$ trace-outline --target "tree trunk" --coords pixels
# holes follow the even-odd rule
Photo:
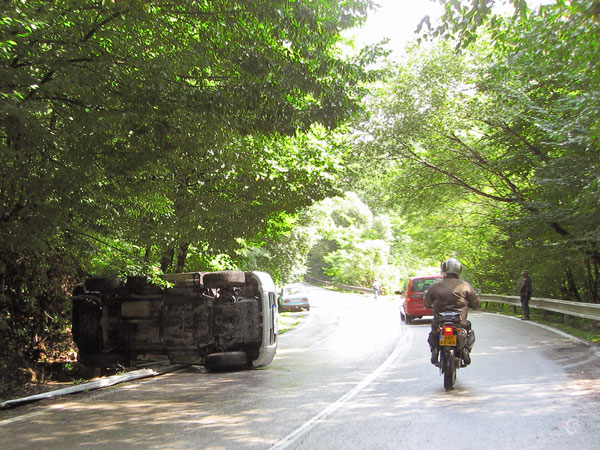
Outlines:
[[[187,256],[189,245],[189,243],[184,243],[179,246],[179,250],[177,255],[177,259],[176,272],[180,273],[184,272],[185,264]]]
[[[175,253],[174,247],[168,247],[161,259],[161,269],[163,273],[168,273],[172,265],[174,256],[174,251]]]
[[[570,268],[566,268],[566,272],[568,291],[569,298],[574,297],[576,301],[581,301],[581,298],[577,289],[577,288],[572,272]]]
[[[585,284],[587,292],[589,292],[591,303],[600,303],[599,293],[600,261],[600,253],[597,251],[592,251],[587,255],[586,260],[586,277]]]
[[[144,260],[147,264],[148,263],[150,262],[151,252],[151,245],[148,245],[146,248],[144,256]]]

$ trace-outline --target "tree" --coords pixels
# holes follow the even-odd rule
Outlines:
[[[343,284],[370,287],[375,278],[380,279],[385,286],[398,285],[398,275],[391,265],[390,248],[393,238],[391,219],[386,215],[374,216],[368,206],[354,192],[347,192],[344,196],[325,199],[310,208],[312,235],[316,237],[308,255],[309,267],[308,274],[320,278],[324,276]]]
[[[293,216],[285,216],[281,218],[278,231],[266,233],[259,243],[253,240],[254,245],[247,243],[241,251],[242,257],[238,265],[246,270],[260,270],[269,272],[276,283],[281,285],[302,280],[307,272],[307,255],[314,242],[314,237],[311,233],[311,229],[307,221],[307,215],[305,211]]]
[[[65,277],[80,278],[84,272],[123,272],[132,268],[144,273],[160,263],[166,271],[185,267],[188,248],[214,253],[242,237],[257,233],[284,212],[291,212],[328,192],[330,182],[316,182],[331,167],[330,154],[320,157],[317,144],[302,151],[298,145],[316,134],[315,128],[330,130],[345,122],[357,109],[363,91],[360,83],[370,77],[365,68],[378,51],[369,48],[352,59],[344,58],[337,48],[341,31],[363,20],[371,0],[307,2],[226,0],[177,2],[172,0],[100,2],[90,0],[28,1],[3,1],[0,23],[0,179],[0,321],[12,320],[10,333],[27,333],[29,314],[19,313],[18,305],[39,301],[24,279],[15,280],[10,273],[22,273],[23,261],[46,261],[66,270]],[[45,306],[39,303],[37,319],[43,320]],[[68,291],[69,282],[59,285]]]
[[[598,114],[597,70],[588,70],[597,66],[598,23],[590,12],[588,1],[546,7],[517,19],[495,19],[479,29],[480,36],[459,54],[446,43],[430,52],[414,49],[411,60],[397,69],[397,74],[388,87],[379,92],[371,121],[363,127],[368,138],[362,138],[358,145],[380,166],[387,164],[394,180],[392,189],[405,211],[415,211],[421,208],[442,218],[442,223],[450,224],[477,211],[482,217],[474,222],[480,229],[473,237],[484,238],[502,246],[503,253],[513,256],[513,268],[538,261],[562,271],[563,282],[557,282],[556,272],[540,291],[598,301],[598,225],[592,218],[598,198],[598,185],[595,175],[599,160],[597,144]],[[496,252],[489,252],[488,268],[501,259]],[[586,288],[579,290],[576,285],[583,280]],[[483,231],[489,224],[493,225],[492,230]]]
[[[3,240],[23,248],[47,245],[48,237],[72,227],[92,230],[127,221],[123,210],[147,210],[152,214],[172,208],[175,199],[158,184],[177,170],[200,177],[211,169],[211,177],[228,174],[220,166],[240,159],[239,143],[249,136],[291,135],[319,121],[332,129],[357,108],[358,82],[367,75],[357,61],[344,61],[333,52],[341,30],[363,17],[369,2],[322,2],[313,9],[301,2],[278,1],[263,5],[239,1],[187,2],[185,7],[167,0],[143,5],[136,1],[102,4],[91,2],[61,1],[50,5],[33,2],[6,2],[4,8],[2,58],[2,153],[4,158],[2,197]],[[212,167],[196,170],[197,161],[213,160]],[[136,192],[144,193],[143,205],[138,204]]]

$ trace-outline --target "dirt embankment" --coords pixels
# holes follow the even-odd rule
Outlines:
[[[61,361],[59,362],[40,362],[16,369],[4,366],[0,367],[0,402],[24,397],[54,390],[89,381],[100,376],[111,375],[125,368],[100,370],[86,367],[75,361]]]

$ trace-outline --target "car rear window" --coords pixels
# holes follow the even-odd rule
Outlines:
[[[303,293],[303,289],[301,288],[288,288],[284,289],[284,295],[292,295],[301,294]]]
[[[438,279],[440,278],[433,278],[429,279],[417,279],[413,280],[411,288],[412,293],[413,292],[423,292],[428,289],[431,285],[440,280]]]

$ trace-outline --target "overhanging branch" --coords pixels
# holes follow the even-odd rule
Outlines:
[[[446,176],[456,184],[482,197],[505,203],[514,203],[518,201],[518,199],[509,197],[502,197],[487,193],[469,184],[456,175],[447,170],[443,169],[420,157],[411,150],[408,150],[411,155],[418,161],[425,166]]]

